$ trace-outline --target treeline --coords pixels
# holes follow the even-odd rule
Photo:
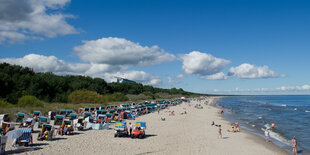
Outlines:
[[[112,100],[118,100],[114,98],[122,97],[121,101],[127,99],[123,95],[131,94],[135,95],[142,94],[146,94],[150,95],[158,93],[166,93],[174,95],[194,95],[194,93],[187,92],[182,89],[175,89],[177,88],[167,89],[157,88],[150,86],[140,84],[136,83],[107,83],[104,79],[98,78],[93,78],[85,76],[71,76],[73,75],[62,76],[56,75],[52,73],[36,73],[31,69],[26,67],[22,67],[17,65],[11,65],[3,62],[0,66],[0,99],[1,99],[14,104],[18,103],[18,99],[24,96],[34,96],[39,99],[46,102],[59,102],[66,103],[73,98],[68,98],[73,92],[78,93],[74,91],[83,90],[92,91],[97,93],[100,95],[110,95],[108,98]]]

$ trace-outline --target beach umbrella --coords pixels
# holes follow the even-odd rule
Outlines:
[[[21,135],[22,137],[22,135],[24,131],[20,128],[20,129],[13,130],[8,132],[5,136],[9,137],[7,138],[9,139],[13,139],[11,140],[19,138]]]

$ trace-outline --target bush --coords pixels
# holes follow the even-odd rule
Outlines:
[[[9,103],[5,102],[7,101],[1,100],[0,101],[0,107],[3,108],[13,107],[13,105]]]
[[[110,102],[124,101],[128,101],[129,99],[127,96],[122,93],[118,92],[113,94],[103,96],[107,99],[105,100],[108,100]]]
[[[101,95],[94,91],[84,90],[77,90],[73,92],[68,96],[68,101],[75,104],[84,103],[106,103],[106,99]]]
[[[36,98],[37,97],[31,96],[24,96],[18,99],[18,106],[23,107],[42,107],[44,106],[43,102]]]

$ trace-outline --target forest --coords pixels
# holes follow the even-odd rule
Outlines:
[[[67,75],[63,76],[54,74],[49,72],[43,73],[36,73],[31,68],[23,67],[16,65],[12,65],[5,63],[0,63],[0,100],[13,104],[17,104],[19,99],[24,96],[32,96],[42,101],[50,103],[54,103],[83,102],[103,102],[103,103],[111,101],[124,101],[129,100],[128,96],[139,95],[150,96],[152,100],[162,97],[162,94],[171,95],[180,95],[189,96],[196,95],[203,95],[184,91],[182,88],[177,89],[175,88],[168,89],[158,88],[152,86],[135,83],[107,83],[104,79],[88,77],[89,76]],[[99,100],[88,100],[89,96],[94,96]]]

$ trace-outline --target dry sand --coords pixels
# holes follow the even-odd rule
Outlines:
[[[223,119],[218,113],[218,109],[209,105],[203,105],[203,109],[197,109],[186,103],[163,110],[158,114],[157,112],[139,117],[134,121],[127,122],[143,121],[147,122],[146,138],[142,139],[120,138],[114,138],[113,123],[110,130],[99,130],[77,131],[75,135],[69,136],[56,136],[56,140],[48,142],[44,141],[34,141],[33,151],[18,152],[22,154],[107,154],[126,154],[130,155],[137,154],[162,154],[177,155],[182,154],[224,155],[228,154],[247,155],[278,155],[288,154],[287,152],[273,144],[265,142],[263,138],[247,133],[243,131],[235,133],[225,131],[230,128],[229,122]],[[218,139],[218,128],[210,125],[212,121],[222,125],[223,133],[223,139]],[[8,153],[18,153],[13,150],[11,151],[10,143],[7,143],[7,149]],[[175,116],[169,116],[168,111],[175,110]],[[167,121],[161,121],[160,117],[165,117]],[[179,113],[186,111],[188,113],[183,115]],[[199,102],[193,102],[189,104],[194,104]],[[37,134],[33,134],[35,139]],[[209,103],[214,100],[212,98]]]

